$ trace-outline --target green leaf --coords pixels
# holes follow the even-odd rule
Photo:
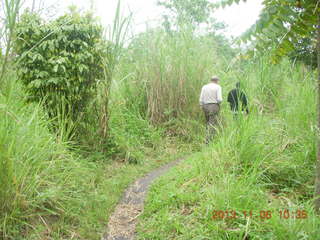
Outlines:
[[[56,73],[58,72],[59,65],[55,65],[53,68],[53,72]]]

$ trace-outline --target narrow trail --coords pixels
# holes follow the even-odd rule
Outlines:
[[[182,161],[184,159],[179,159],[169,163],[149,173],[145,176],[136,180],[135,182],[128,187],[119,203],[117,205],[112,215],[110,216],[106,234],[102,238],[101,240],[134,240],[135,236],[135,228],[137,223],[137,219],[143,211],[144,205],[144,201],[148,190],[153,180],[166,173],[170,169]]]

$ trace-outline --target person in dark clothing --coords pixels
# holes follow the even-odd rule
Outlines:
[[[240,82],[237,82],[236,84],[236,88],[232,89],[228,94],[227,102],[228,101],[230,105],[230,107],[235,117],[239,113],[239,109],[241,112],[244,111],[248,114],[249,113],[248,106],[248,102],[247,98],[245,94],[240,88]],[[239,106],[239,104],[240,102],[241,106]]]

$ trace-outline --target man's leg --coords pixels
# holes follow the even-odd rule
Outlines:
[[[215,134],[215,129],[214,118],[215,118],[213,113],[210,113],[209,118],[209,120],[207,126],[207,134],[206,143],[208,144],[213,138]]]
[[[239,115],[238,111],[234,110],[232,111],[233,117],[233,119],[236,120],[238,119],[238,115]]]
[[[208,115],[209,117],[207,127],[207,143],[209,143],[214,137],[216,133],[216,128],[218,124],[218,120],[219,112],[220,108],[219,105],[215,104],[210,104],[209,107],[209,111]]]
[[[206,134],[205,143],[208,144],[209,142],[209,128],[210,116],[209,107],[207,106],[210,106],[206,104],[202,106],[203,111],[205,116],[206,132]]]

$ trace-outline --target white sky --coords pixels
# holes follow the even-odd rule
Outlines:
[[[247,0],[247,2],[233,5],[217,11],[213,15],[217,20],[224,21],[229,26],[226,33],[227,35],[238,36],[253,24],[257,19],[262,8],[261,0]],[[165,10],[161,7],[157,6],[157,0],[121,0],[122,10],[123,15],[128,15],[131,11],[133,14],[133,32],[138,32],[143,31],[146,27],[146,25],[151,26],[156,26],[160,21],[161,15]],[[103,25],[107,25],[111,24],[115,11],[118,0],[93,0],[96,13],[101,19]],[[83,10],[90,9],[91,4],[91,0],[41,0],[46,5],[54,4],[53,5],[58,8],[60,13],[66,12],[68,6],[72,5],[72,4]]]

